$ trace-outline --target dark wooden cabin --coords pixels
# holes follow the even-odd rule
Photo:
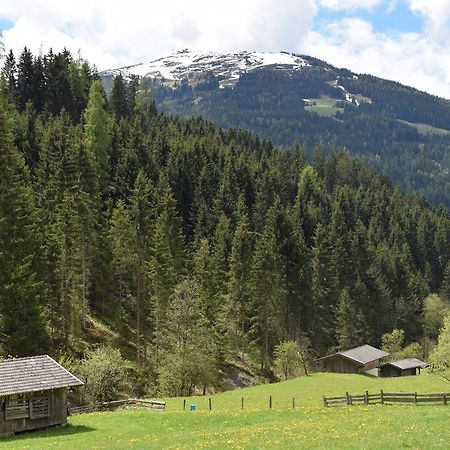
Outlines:
[[[67,389],[83,385],[81,381],[65,369],[48,355],[36,356],[0,361],[0,435],[8,434],[63,424],[67,423]]]
[[[317,361],[322,363],[326,372],[343,373],[364,373],[369,371],[378,367],[380,359],[389,355],[390,354],[369,345],[364,345],[344,351],[337,352],[337,353],[320,358]]]
[[[400,360],[385,363],[380,366],[379,373],[380,377],[397,377],[402,376],[415,375],[420,374],[420,369],[428,366],[428,364],[415,358],[408,358]]]

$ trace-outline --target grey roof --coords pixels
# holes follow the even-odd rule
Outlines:
[[[400,360],[385,363],[381,367],[390,365],[398,368],[402,370],[405,370],[415,368],[423,368],[429,366],[426,362],[419,360],[415,358],[408,358]]]
[[[54,360],[48,355],[37,356],[13,359],[0,361],[0,396],[22,393],[42,391],[83,385],[83,383]]]
[[[341,351],[334,354],[318,359],[321,360],[332,357],[338,355],[351,360],[359,363],[363,365],[375,360],[388,356],[390,354],[381,350],[366,344],[355,348],[344,351]]]

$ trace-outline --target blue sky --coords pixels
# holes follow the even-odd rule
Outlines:
[[[425,25],[424,17],[411,11],[407,4],[402,2],[391,6],[387,3],[383,3],[374,8],[369,10],[363,9],[340,11],[331,10],[323,7],[319,9],[318,14],[314,20],[314,26],[319,29],[324,22],[339,21],[347,17],[356,16],[361,18],[371,23],[375,32],[382,33],[395,34],[409,32],[420,33]]]
[[[450,0],[173,0],[166,2],[159,0],[31,0],[0,0],[0,24],[5,45],[17,54],[26,45],[36,52],[66,47],[76,53],[80,50],[82,55],[97,65],[99,69],[111,68],[153,60],[184,48],[199,50],[226,52],[244,50],[271,51],[288,51],[312,55],[340,67],[346,67],[358,73],[368,73],[401,82],[450,99]]]

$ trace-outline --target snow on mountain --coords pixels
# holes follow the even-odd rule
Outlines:
[[[256,69],[268,66],[278,69],[300,70],[304,67],[309,65],[306,60],[298,56],[284,52],[274,53],[264,53],[243,51],[238,53],[222,54],[210,52],[205,53],[183,50],[167,57],[158,59],[154,61],[102,72],[106,76],[115,76],[120,73],[125,77],[137,76],[145,78],[151,78],[163,82],[167,81],[178,82],[185,79],[191,82],[203,77],[208,73],[212,73],[218,79],[220,88],[233,87],[242,74]]]

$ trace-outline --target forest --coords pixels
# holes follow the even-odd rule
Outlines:
[[[242,74],[234,89],[219,89],[217,78],[209,79],[206,73],[203,83],[194,84],[184,81],[175,89],[162,85],[146,86],[148,90],[154,95],[158,108],[167,113],[192,117],[200,115],[223,127],[247,128],[277,145],[289,148],[297,142],[311,150],[321,144],[325,152],[346,148],[378,173],[386,173],[394,183],[398,183],[409,192],[420,192],[435,206],[450,206],[450,183],[448,174],[450,169],[450,101],[393,82],[367,75],[356,75],[346,69],[338,69],[322,61],[306,56],[301,56],[311,65],[299,71],[277,70],[269,67]],[[333,116],[324,116],[306,108],[304,98],[314,101],[324,97],[336,103]],[[336,83],[360,100],[358,104],[346,102],[343,90],[332,86]],[[423,123],[429,126],[423,133],[419,128]]]
[[[158,111],[153,102],[141,102],[137,85],[117,77],[108,100],[94,66],[65,52],[34,56],[26,48],[16,60],[10,51],[1,75],[0,146],[0,351],[3,357],[48,353],[62,360],[75,362],[106,341],[112,348],[109,356],[127,361],[134,369],[133,389],[152,394],[185,395],[220,385],[221,372],[227,364],[245,365],[267,379],[273,377],[274,352],[282,342],[294,341],[312,358],[337,349],[368,343],[380,346],[384,334],[402,329],[405,345],[415,342],[427,349],[436,338],[439,324],[430,327],[432,305],[450,303],[450,217],[447,208],[433,208],[421,195],[405,193],[385,176],[375,173],[346,151],[330,152],[318,145],[312,152],[299,145],[281,149],[247,131],[234,129],[223,130],[200,118],[172,118]]]

